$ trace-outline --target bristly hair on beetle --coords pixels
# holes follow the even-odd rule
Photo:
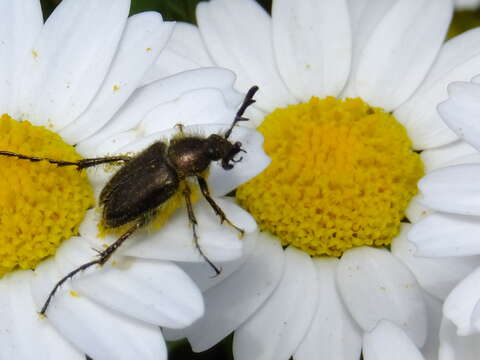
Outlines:
[[[31,156],[0,150],[0,156],[6,156],[34,162],[45,161],[60,166],[74,166],[80,170],[108,163],[118,163],[123,164],[107,183],[101,192],[99,201],[104,225],[109,229],[114,229],[127,224],[131,225],[114,243],[98,253],[97,258],[78,267],[59,280],[49,294],[40,312],[44,316],[55,293],[66,281],[82,271],[94,265],[104,265],[112,255],[131,235],[144,226],[160,211],[163,204],[178,192],[181,191],[185,201],[189,222],[192,228],[194,245],[204,259],[218,275],[221,271],[204,253],[198,242],[197,221],[193,210],[190,185],[187,179],[196,178],[198,185],[203,196],[219,218],[221,223],[226,222],[242,235],[244,231],[232,223],[210,195],[208,184],[203,175],[213,161],[221,161],[222,169],[229,170],[243,158],[235,158],[241,152],[245,152],[240,142],[232,142],[228,140],[236,123],[249,120],[242,116],[248,107],[255,102],[253,98],[259,87],[253,85],[248,91],[231,125],[224,134],[215,134],[205,137],[185,134],[182,125],[178,124],[179,134],[168,142],[159,141],[155,142],[135,156],[124,155],[85,159],[73,162]]]

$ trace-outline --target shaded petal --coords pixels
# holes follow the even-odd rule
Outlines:
[[[166,46],[157,59],[153,66],[149,68],[142,81],[142,85],[146,85],[159,79],[179,73],[183,71],[196,69],[196,68],[213,66],[214,64],[207,52],[198,28],[194,25],[182,22],[177,22],[172,35]]]
[[[475,329],[475,331],[477,334],[480,330],[480,299],[479,299],[476,304],[472,313],[472,315],[471,319],[472,325]]]
[[[453,7],[450,0],[404,0],[396,3],[381,21],[369,39],[360,57],[354,85],[359,95],[368,102],[373,105],[382,107],[389,111],[394,109],[410,97],[422,82],[435,59],[442,44],[453,13]]]
[[[252,0],[235,0],[231,1],[217,0],[206,2],[200,2],[197,7],[197,19],[200,31],[211,56],[218,65],[232,70],[238,75],[237,88],[244,93],[252,86],[257,84],[260,88],[257,98],[257,104],[262,110],[271,111],[278,107],[282,107],[297,102],[288,91],[279,74],[275,60],[272,37],[271,18],[261,7],[258,3]]]
[[[67,339],[78,348],[96,360],[107,360],[114,359],[119,360],[144,359],[161,360],[167,358],[166,346],[159,328],[155,326],[145,324],[129,318],[98,305],[83,297],[71,293],[68,281],[56,294],[47,311],[48,321]],[[46,260],[35,269],[37,275],[32,284],[32,293],[38,310],[42,306],[50,291],[61,276],[52,260]]]
[[[275,0],[272,6],[273,40],[276,60],[281,75],[290,90],[295,96],[303,101],[307,101],[314,95],[321,98],[328,96],[337,96],[343,88],[350,72],[351,50],[352,45],[350,23],[346,0],[329,1],[325,0],[311,0],[296,2],[289,0]]]
[[[317,271],[318,287],[318,301],[316,314],[310,327],[306,335],[295,352],[293,358],[297,360],[327,359],[346,360],[358,360],[361,352],[361,331],[349,314],[343,304],[336,287],[336,281],[335,276],[338,259],[325,259],[319,258],[313,260]]]
[[[418,186],[422,195],[421,202],[425,205],[436,210],[467,215],[480,215],[480,164],[463,164],[440,169],[434,171],[428,174],[419,181]]]
[[[76,359],[81,360],[85,359],[84,355],[74,348],[46,321],[39,317],[33,301],[30,289],[30,280],[35,274],[31,271],[17,271],[3,278],[0,283],[0,359],[26,360],[37,359],[47,360],[66,359]]]
[[[478,355],[480,352],[480,336],[479,334],[468,336],[458,336],[456,333],[455,325],[445,318],[442,321],[440,336],[439,360],[478,360]]]
[[[365,331],[372,331],[381,319],[389,320],[401,326],[419,347],[425,343],[427,322],[425,305],[421,289],[413,275],[401,262],[387,251],[368,247],[361,247],[347,251],[341,258],[337,272],[338,287],[344,301],[352,316]]]
[[[204,261],[193,243],[193,234],[188,222],[188,217],[185,209],[181,208],[172,215],[163,227],[151,234],[143,234],[142,238],[125,245],[124,249],[120,250],[122,254],[143,258],[154,259],[199,262]],[[237,231],[226,224],[220,224],[219,219],[208,204],[203,199],[194,204],[194,211],[198,222],[197,231],[200,246],[207,257],[213,261],[229,261],[241,257],[243,244]],[[256,223],[249,214],[231,201],[224,199],[214,198],[215,202],[222,208],[229,219],[248,234],[256,230]]]
[[[149,261],[138,259],[122,258],[111,264],[105,265],[92,274],[75,278],[72,282],[72,286],[81,295],[85,296],[109,309],[113,309],[130,317],[138,319],[154,325],[181,328],[189,325],[203,315],[204,308],[201,293],[189,277],[177,266],[169,262]],[[73,238],[56,251],[55,261],[62,273],[68,273],[79,266],[92,260],[98,254],[90,248],[89,243],[82,238]]]
[[[205,304],[205,316],[184,331],[194,351],[199,352],[210,348],[236,329],[256,311],[265,301],[277,286],[284,271],[284,252],[278,241],[265,233],[260,233],[255,250],[242,267],[220,284],[204,292]]]
[[[404,262],[414,275],[419,283],[426,291],[440,299],[444,300],[455,285],[477,267],[480,263],[480,257],[476,256],[463,258],[437,258],[419,257],[416,253],[416,247],[408,240],[407,236],[412,226],[408,224],[404,224],[399,235],[393,241],[391,247],[392,254]]]
[[[43,23],[43,17],[39,0],[8,0],[0,2],[0,69],[3,69],[0,73],[0,108],[3,113],[9,113],[13,118],[18,118],[18,110],[16,98],[19,84],[19,80],[24,70],[24,65],[28,56],[31,56],[31,52],[32,46],[42,27]]]
[[[363,358],[366,360],[423,360],[424,358],[416,346],[400,327],[389,321],[385,320],[381,320],[378,324],[372,331],[365,334],[363,340]]]
[[[373,32],[383,18],[398,0],[348,0],[348,4],[351,21],[352,45],[352,57],[350,74],[347,85],[343,93],[343,97],[358,97],[358,93],[355,88],[356,71],[358,70],[359,61],[363,50]]]
[[[162,103],[168,102],[178,98],[183,94],[196,89],[207,88],[212,88],[219,89],[223,93],[228,105],[236,107],[240,104],[244,96],[232,89],[235,79],[235,75],[229,70],[218,68],[205,68],[185,72],[162,79],[151,84],[136,90],[126,103],[109,123],[98,133],[85,141],[79,143],[76,149],[84,156],[99,155],[95,150],[108,137],[131,129],[138,125],[143,118],[152,110]]]
[[[445,317],[454,323],[457,327],[457,334],[461,336],[470,335],[475,331],[473,326],[471,317],[474,309],[477,303],[480,299],[480,288],[478,285],[480,282],[480,268],[478,268],[457,285],[446,299],[443,308],[443,313]]]
[[[466,256],[480,254],[480,238],[477,237],[480,230],[480,218],[476,217],[436,213],[430,215],[414,225],[408,236],[409,240],[415,245],[417,256],[433,257]]]
[[[19,100],[22,119],[30,121],[37,125],[45,125],[55,130],[59,130],[73,121],[84,111],[93,99],[104,80],[116,51],[128,16],[130,1],[126,0],[105,1],[89,0],[80,1],[72,0],[63,0],[49,17],[34,45],[25,70]]]
[[[456,159],[475,154],[479,154],[477,150],[467,143],[461,140],[455,142],[451,144],[440,147],[426,150],[421,152],[420,156],[422,160],[427,174],[432,171],[450,164],[456,160]]]
[[[415,196],[411,199],[407,208],[405,211],[405,214],[408,219],[411,223],[416,223],[427,216],[434,211],[425,206],[421,203],[421,197],[417,195],[418,196]]]
[[[480,85],[467,82],[456,82],[449,84],[448,89],[449,98],[438,106],[438,111],[444,122],[460,137],[477,149],[480,149],[480,129],[479,125],[480,107],[479,103],[480,99]]]
[[[317,274],[311,258],[305,253],[290,246],[285,251],[285,268],[282,279],[271,296],[254,315],[239,327],[235,333],[233,343],[233,353],[236,360],[268,360],[287,359],[293,354],[309,328],[317,309],[318,293],[318,287]]]
[[[248,260],[252,253],[256,248],[256,242],[259,235],[258,231],[250,234],[246,234],[242,239],[243,245],[243,249],[242,256],[236,260],[224,262],[218,262],[217,264],[221,270],[221,273],[216,276],[212,277],[212,269],[207,263],[203,262],[200,263],[186,262],[178,264],[189,276],[200,289],[203,292],[215,286],[223,281],[235,272]]]
[[[416,149],[423,149],[436,147],[447,144],[457,139],[456,134],[448,128],[441,119],[436,107],[441,102],[447,99],[447,85],[453,81],[468,81],[477,74],[480,67],[480,28],[466,32],[446,42],[440,51],[436,60],[422,85],[412,97],[398,108],[393,115],[406,127],[410,138]]]
[[[173,30],[174,22],[163,22],[160,14],[153,12],[146,12],[129,17],[118,49],[109,71],[93,101],[81,116],[60,131],[60,135],[67,141],[71,143],[76,143],[89,137],[104,126],[112,117],[140,84],[141,79],[147,70],[153,63],[158,56],[168,40]]]
[[[428,318],[428,324],[427,339],[425,344],[421,350],[426,360],[438,360],[439,344],[440,340],[439,339],[440,326],[442,318],[442,303],[437,299],[425,292],[424,293],[424,297],[426,305]]]

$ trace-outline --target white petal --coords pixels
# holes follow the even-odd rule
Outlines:
[[[87,140],[80,143],[76,148],[84,154],[94,153],[94,149],[104,141],[109,136],[132,129],[152,110],[160,104],[176,99],[185,93],[196,89],[207,88],[212,88],[219,89],[224,95],[227,103],[231,106],[239,106],[244,96],[233,90],[232,86],[235,80],[235,75],[229,70],[217,68],[205,68],[185,72],[166,78],[162,79],[135,91],[126,103],[115,116],[99,133]]]
[[[149,112],[143,119],[136,129],[139,134],[143,136],[150,135],[156,132],[167,130],[173,128],[178,124],[187,125],[210,124],[214,123],[225,124],[231,123],[235,117],[237,110],[236,108],[228,106],[222,93],[219,89],[209,88],[203,88],[190,91],[182,95],[178,98],[160,105]]]
[[[413,342],[411,340],[400,327],[389,321],[385,320],[381,320],[375,328],[375,329],[364,335],[363,344],[363,358],[366,360],[423,360],[424,358]]]
[[[480,254],[480,239],[477,235],[480,230],[480,218],[476,217],[448,214],[434,213],[414,225],[408,236],[409,240],[416,246],[416,256],[433,257],[466,256]]]
[[[428,319],[428,324],[427,339],[425,344],[421,350],[426,360],[438,360],[439,344],[439,336],[440,328],[442,317],[442,303],[437,299],[425,292],[424,297],[427,309]]]
[[[211,56],[218,65],[235,71],[238,75],[237,88],[244,92],[254,85],[258,85],[260,89],[257,98],[257,104],[262,110],[271,111],[278,107],[282,107],[296,102],[287,89],[280,76],[275,61],[272,37],[271,19],[258,3],[252,0],[236,0],[230,1],[215,0],[199,3],[197,7],[197,19],[202,36]]]
[[[214,277],[212,277],[212,268],[206,263],[194,263],[190,262],[179,263],[179,265],[189,276],[200,289],[203,292],[215,286],[223,281],[238,270],[249,258],[254,250],[256,249],[256,242],[259,235],[258,231],[250,234],[246,234],[242,239],[243,245],[243,252],[241,258],[231,261],[216,263],[221,270],[221,273]]]
[[[133,130],[122,132],[107,136],[101,142],[96,148],[91,147],[91,148],[82,145],[88,143],[95,138],[95,140],[101,138],[101,136],[95,135],[91,138],[82,143],[81,142],[82,146],[77,146],[75,150],[85,157],[98,157],[107,156],[120,153],[120,149],[122,149],[139,140],[141,137],[137,131]],[[96,171],[99,169],[92,169]]]
[[[200,262],[204,261],[193,244],[193,234],[189,225],[187,213],[184,207],[173,214],[162,228],[136,241],[132,241],[121,250],[122,254],[144,258],[153,259]],[[200,246],[205,254],[210,260],[219,262],[233,260],[241,257],[243,244],[237,231],[226,224],[220,224],[219,218],[214,213],[210,206],[203,199],[194,204],[194,211],[198,222],[197,231]],[[216,203],[223,209],[227,217],[235,224],[249,233],[256,231],[256,223],[248,213],[232,202],[225,199],[214,198]]]
[[[422,346],[425,342],[427,321],[426,316],[426,309],[421,290],[416,280],[409,270],[396,258],[387,251],[368,247],[362,247],[347,251],[340,260],[337,272],[338,286],[343,299],[352,316],[365,331],[371,331],[381,319],[389,320],[401,326],[418,346]]]
[[[405,214],[411,223],[415,223],[419,221],[434,211],[431,210],[422,204],[420,200],[421,197],[417,195],[411,199],[407,208],[405,211]]]
[[[124,360],[139,359],[163,360],[167,358],[166,346],[159,328],[152,325],[148,325],[126,317],[94,303],[84,297],[71,295],[68,282],[59,289],[47,311],[48,321],[55,326],[58,331],[73,344],[95,360],[126,359]],[[32,293],[38,309],[41,307],[51,289],[61,276],[52,261],[46,261],[36,268],[37,275],[32,284]]]
[[[169,262],[149,261],[139,259],[121,258],[113,265],[106,265],[91,274],[75,278],[72,282],[72,286],[80,295],[84,295],[108,308],[113,309],[126,315],[154,325],[176,328],[184,327],[189,325],[203,314],[203,300],[198,289],[189,277],[175,265]],[[73,238],[58,250],[55,259],[62,273],[68,273],[79,266],[92,260],[97,254],[89,247],[89,243],[81,238]]]
[[[318,300],[318,287],[317,274],[311,258],[305,253],[292,247],[285,249],[285,267],[282,279],[271,296],[255,314],[243,324],[235,333],[233,343],[233,352],[235,360],[267,360],[288,359],[294,352],[304,337],[314,317]]]
[[[315,317],[306,335],[292,357],[296,360],[326,359],[347,360],[358,360],[361,352],[361,331],[349,314],[344,306],[336,288],[336,281],[335,276],[338,259],[324,259],[321,258],[313,260],[317,270],[318,288],[318,303]]]
[[[173,22],[163,22],[160,14],[153,12],[146,12],[130,17],[127,23],[115,57],[108,73],[93,101],[82,115],[63,129],[60,134],[65,140],[71,143],[76,143],[87,138],[103,127],[118,110],[140,84],[144,74],[158,56],[168,40],[173,30]]]
[[[0,73],[0,108],[3,113],[7,113],[16,118],[18,114],[18,110],[16,100],[16,95],[18,90],[19,82],[27,56],[31,56],[32,45],[39,33],[43,24],[43,19],[39,0],[9,0],[0,2],[0,67],[2,70]]]
[[[477,303],[480,299],[480,268],[478,268],[457,285],[447,298],[445,301],[443,309],[444,316],[451,321],[457,326],[457,334],[463,336],[472,334],[475,330],[472,325],[471,318],[474,309]]]
[[[312,0],[296,2],[289,0],[278,0],[273,2],[272,11],[274,49],[279,70],[289,89],[295,96],[303,101],[307,101],[314,95],[321,98],[327,96],[337,96],[343,88],[350,70],[351,52],[351,35],[350,22],[346,0],[329,1],[325,0]]]
[[[276,287],[282,276],[284,265],[284,253],[279,241],[263,232],[257,241],[257,246],[255,250],[242,267],[234,273],[223,282],[208,290],[204,293],[205,303],[205,316],[184,331],[185,332],[194,351],[198,352],[206,350],[214,345],[236,329],[260,307]]]
[[[393,240],[391,248],[392,254],[404,262],[407,267],[412,271],[420,285],[431,294],[442,300],[444,300],[453,287],[480,264],[480,257],[476,256],[471,257],[451,258],[437,258],[419,257],[416,253],[416,246],[409,242],[407,236],[412,226],[408,224],[404,224],[400,234]],[[415,233],[411,235],[415,238]]]
[[[479,99],[480,101],[480,85],[467,82],[456,82],[449,84],[448,89],[449,98],[438,106],[439,113],[445,123],[460,137],[477,149],[480,149],[480,123],[478,119],[480,112]]]
[[[430,172],[453,162],[457,159],[470,155],[477,154],[477,150],[467,143],[463,141],[456,141],[454,143],[440,147],[426,150],[421,152],[420,156],[424,164],[426,173]]]
[[[468,336],[457,336],[455,326],[449,320],[444,318],[442,321],[440,336],[439,360],[478,360],[478,355],[480,352],[480,336],[479,334]]]
[[[197,27],[189,23],[178,22],[175,27],[171,38],[153,66],[149,68],[142,81],[142,86],[162,78],[176,74],[183,71],[196,69],[202,67],[209,67],[215,65],[208,54]]]
[[[84,360],[84,355],[74,348],[46,321],[39,317],[33,301],[30,289],[30,280],[35,274],[30,271],[17,271],[10,275],[3,277],[0,283],[0,359],[15,359],[22,360],[39,359],[44,360],[67,359],[73,359]]]
[[[461,214],[466,215],[480,215],[480,164],[466,164],[462,165],[458,165],[436,170],[428,174],[419,181],[418,185],[422,195],[421,203],[429,207],[441,211]]]
[[[118,0],[105,2],[93,0],[78,1],[74,0],[64,0],[49,17],[34,45],[24,75],[19,102],[23,118],[39,125],[48,125],[55,130],[59,130],[71,122],[85,110],[92,100],[103,82],[116,51],[128,14],[130,0]]]
[[[407,129],[410,138],[413,142],[415,148],[420,149],[431,148],[447,144],[457,139],[456,134],[447,127],[441,119],[436,108],[439,103],[447,99],[447,85],[453,81],[469,81],[473,76],[478,74],[478,70],[480,66],[480,29],[476,29],[464,33],[446,42],[440,51],[437,59],[422,85],[412,97],[395,111],[395,116]]]
[[[443,42],[453,11],[453,7],[450,0],[439,0],[435,1],[423,0],[406,0],[397,2],[382,20],[376,28],[362,52],[359,62],[355,82],[355,87],[361,97],[371,104],[383,107],[388,111],[394,109],[410,97],[421,83],[431,66]]]
[[[346,87],[343,94],[343,97],[358,97],[358,93],[355,88],[355,84],[356,74],[363,50],[373,32],[383,18],[398,0],[348,0],[349,13],[351,18],[352,36],[352,56],[350,76]]]

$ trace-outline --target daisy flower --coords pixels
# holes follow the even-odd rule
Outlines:
[[[114,233],[98,238],[99,211],[93,208],[98,194],[112,174],[112,169],[92,168],[87,174],[70,167],[58,167],[45,161],[33,162],[2,156],[0,160],[1,225],[0,250],[0,359],[85,359],[85,353],[95,359],[166,359],[166,348],[160,326],[179,328],[189,325],[203,314],[204,304],[198,287],[172,260],[191,262],[203,261],[193,244],[186,211],[178,209],[160,230],[139,232],[103,267],[93,268],[61,287],[50,304],[45,317],[37,315],[54,284],[78,265],[94,259],[98,251],[118,238]],[[235,78],[231,71],[214,68],[187,72],[156,81],[145,81],[144,77],[171,36],[174,25],[152,11],[127,18],[131,1],[64,0],[44,24],[39,0],[7,0],[0,3],[0,64],[0,127],[2,132],[0,150],[70,161],[113,154],[134,153],[161,139],[166,140],[174,134],[173,124],[182,123],[186,132],[209,134],[221,132],[231,122],[244,96],[232,88]],[[203,200],[195,204],[201,248],[212,261],[223,261],[241,256],[243,247],[237,233],[228,227],[219,225],[218,220]],[[240,172],[238,166],[228,174],[213,165],[210,174],[212,192],[220,196],[257,174],[268,164],[268,158],[252,164],[247,154],[242,165],[247,170]],[[247,213],[227,199],[216,198],[229,218],[248,233],[255,230],[256,224]],[[242,142],[247,151],[258,154],[263,137],[251,129],[234,128],[231,139]]]
[[[168,332],[170,338],[186,336],[196,352],[209,348],[234,330],[233,351],[235,359],[359,359],[363,348],[364,359],[408,359],[437,358],[442,302],[454,285],[479,264],[479,257],[422,258],[414,256],[415,248],[406,240],[412,225],[403,221],[404,217],[414,224],[429,212],[415,197],[418,180],[432,169],[437,152],[450,157],[450,147],[456,148],[458,136],[443,123],[435,107],[447,97],[446,85],[454,80],[469,80],[480,66],[480,31],[474,30],[443,43],[454,9],[450,0],[398,1],[302,1],[274,0],[270,17],[256,2],[249,0],[214,0],[200,3],[197,9],[199,33],[189,26],[182,26],[183,38],[175,35],[157,62],[165,64],[168,57],[187,68],[214,64],[234,70],[238,74],[237,88],[244,92],[253,81],[261,87],[251,114],[265,138],[265,149],[273,162],[266,171],[237,190],[237,199],[256,219],[262,231],[253,245],[248,245],[249,254],[224,267],[224,279],[209,279],[201,273],[201,265],[190,265],[188,270],[197,280],[203,291],[206,307],[205,316],[183,331]],[[199,49],[198,38],[204,42],[206,49]]]
[[[462,140],[450,146],[449,157],[435,155],[435,161],[441,168],[434,170],[419,182],[422,203],[437,211],[416,224],[409,235],[410,241],[415,244],[419,256],[435,258],[451,258],[474,257],[480,255],[480,248],[477,237],[480,226],[479,186],[480,172],[480,156],[478,152],[480,148],[480,126],[478,122],[480,111],[479,101],[480,97],[480,76],[476,76],[469,82],[454,82],[448,86],[449,98],[438,106],[439,112],[445,122]],[[479,350],[478,343],[480,336],[480,267],[461,281],[445,300],[443,311],[445,318],[444,323],[445,351],[450,354],[454,354],[463,359],[473,359]],[[447,359],[454,358],[450,355]]]

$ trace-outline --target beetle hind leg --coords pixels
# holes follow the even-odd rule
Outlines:
[[[215,272],[217,276],[221,273],[221,269],[219,268],[206,256],[198,242],[198,236],[196,231],[196,227],[198,223],[195,216],[191,200],[191,191],[187,184],[183,190],[183,194],[185,199],[187,210],[189,222],[191,224],[193,233],[193,238],[196,249],[197,249],[202,257]]]
[[[113,254],[124,242],[127,239],[137,230],[145,224],[146,220],[145,218],[142,218],[138,221],[123,234],[113,243],[102,251],[98,252],[98,257],[94,260],[81,265],[69,273],[60,280],[56,284],[49,294],[40,312],[41,315],[45,315],[46,312],[50,303],[58,289],[68,280],[74,277],[78,273],[87,269],[95,265],[104,265],[110,258]]]

